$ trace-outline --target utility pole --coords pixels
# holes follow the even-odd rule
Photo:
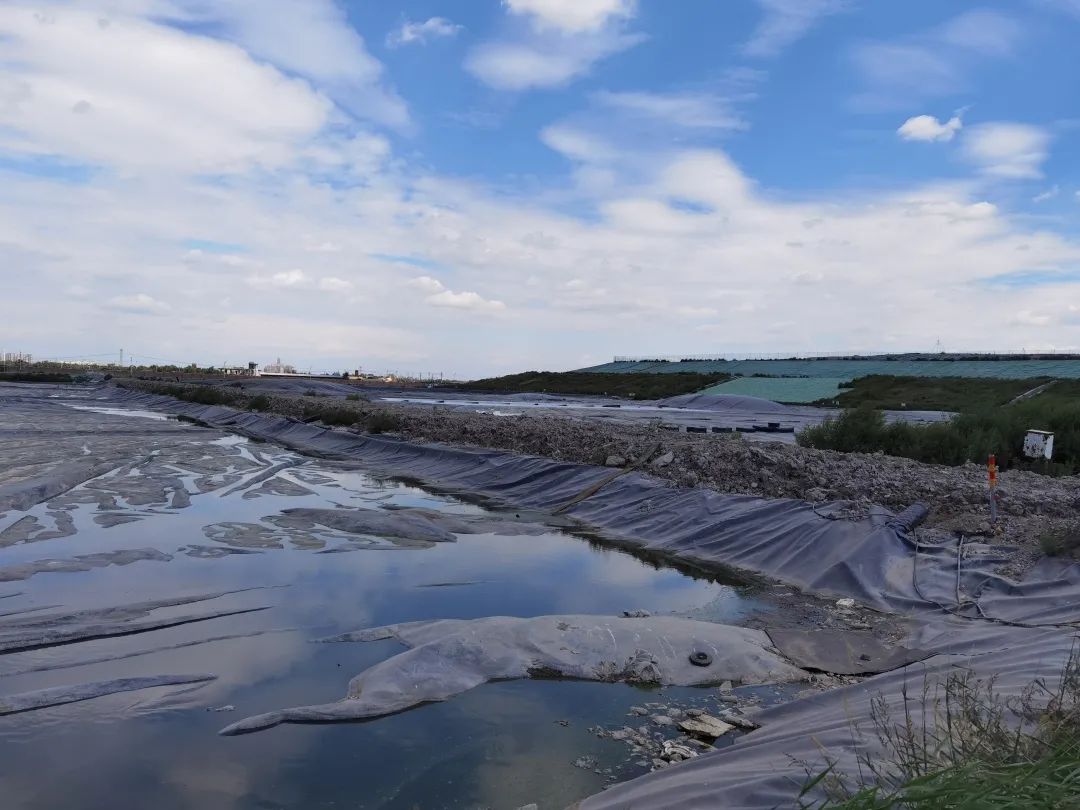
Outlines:
[[[121,347],[119,355],[119,366],[123,368],[124,362],[124,351]]]

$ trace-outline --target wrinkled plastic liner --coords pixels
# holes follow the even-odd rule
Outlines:
[[[538,676],[652,685],[705,686],[729,681],[747,684],[802,681],[808,676],[773,650],[769,637],[762,631],[674,617],[610,618],[580,615],[526,618],[494,617],[471,620],[443,620],[390,625],[323,639],[328,642],[397,640],[411,649],[369,668],[349,682],[346,698],[333,703],[298,707],[255,716],[230,725],[221,732],[228,735],[250,732],[285,723],[329,722],[368,719],[401,711],[426,702],[442,701],[487,682]],[[702,663],[690,662],[696,654]]]

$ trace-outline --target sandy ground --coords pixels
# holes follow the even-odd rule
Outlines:
[[[397,435],[411,441],[486,447],[562,460],[603,465],[640,465],[652,474],[684,487],[704,486],[721,492],[804,499],[813,502],[845,500],[900,509],[918,501],[929,505],[931,513],[923,529],[929,542],[936,532],[952,532],[1018,546],[1006,571],[1021,574],[1040,556],[1039,539],[1044,534],[1080,524],[1080,477],[1052,478],[1020,470],[999,474],[999,520],[995,527],[990,524],[986,468],[976,464],[948,467],[877,454],[850,454],[811,449],[780,442],[750,441],[738,434],[698,434],[665,430],[655,423],[602,421],[532,412],[503,416],[428,405],[356,401],[271,393],[271,412],[316,422],[319,406],[356,411],[358,431],[372,414],[391,414],[398,418]],[[131,381],[130,387],[155,392],[154,383]]]

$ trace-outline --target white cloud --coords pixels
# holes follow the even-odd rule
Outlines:
[[[908,119],[898,128],[897,133],[902,139],[912,141],[951,141],[963,125],[959,116],[954,116],[944,123],[930,115],[920,115]]]
[[[802,37],[824,17],[844,11],[851,5],[847,0],[757,0],[764,17],[743,49],[748,56],[767,57],[775,55]]]
[[[429,294],[434,294],[443,291],[445,288],[441,282],[429,276],[421,276],[412,279],[408,282],[409,286],[413,288]]]
[[[463,27],[441,17],[432,17],[423,22],[405,21],[400,28],[387,35],[386,41],[387,47],[394,48],[409,44],[425,44],[431,39],[443,38],[456,36]]]
[[[507,9],[513,14],[528,15],[533,21],[532,30],[509,38],[500,38],[480,44],[467,55],[464,68],[481,81],[496,89],[516,91],[561,86],[588,72],[595,63],[644,41],[644,35],[623,32],[624,25],[633,15],[636,5],[628,0],[506,0]]]
[[[938,35],[943,43],[966,49],[983,54],[1005,56],[1012,54],[1019,36],[1019,29],[1015,21],[1010,17],[992,10],[977,9],[962,13],[945,23],[938,31]]]
[[[963,142],[965,157],[987,175],[1009,179],[1034,179],[1042,176],[1041,167],[1047,157],[1050,140],[1049,132],[1036,126],[1010,122],[994,122],[973,127],[968,130]]]
[[[10,69],[5,83],[14,100],[0,106],[0,148],[31,153],[62,154],[72,159],[140,169],[236,172],[253,165],[276,166],[289,160],[294,145],[315,135],[329,117],[331,105],[308,86],[252,59],[236,46],[184,33],[133,18],[119,18],[102,27],[99,14],[74,8],[59,9],[46,17],[34,14],[31,7],[10,3],[0,7],[0,63],[19,65],[17,76]]]
[[[315,81],[342,106],[357,116],[401,128],[409,123],[408,109],[398,95],[383,83],[383,67],[368,51],[360,34],[350,25],[340,4],[332,0],[260,0],[257,4],[246,0],[159,0],[153,5],[173,7],[176,18],[206,26],[211,33],[237,43],[249,53],[286,71]]]
[[[696,129],[738,130],[746,128],[746,122],[732,110],[727,100],[722,97],[705,93],[690,92],[667,94],[644,92],[605,92],[596,94],[597,101],[607,107],[636,115],[654,118],[675,126]]]
[[[854,99],[856,107],[872,110],[892,109],[911,106],[923,100],[956,94],[968,88],[971,75],[988,59],[1009,57],[1022,36],[1022,28],[1013,17],[994,11],[977,10],[965,12],[933,28],[897,39],[858,42],[851,48],[850,55],[864,88]]]
[[[556,39],[549,42],[493,42],[482,45],[473,50],[466,59],[465,68],[483,82],[497,89],[518,91],[537,88],[548,88],[563,85],[588,72],[596,62],[641,42],[643,37],[628,34],[608,33],[596,36]]]
[[[330,292],[345,292],[349,291],[353,288],[353,284],[346,280],[332,276],[328,276],[320,279],[317,286],[319,290]]]
[[[503,302],[496,300],[486,300],[476,292],[466,291],[457,293],[449,290],[444,290],[425,299],[428,304],[434,306],[483,312],[496,312],[504,310],[506,306]]]
[[[125,295],[112,297],[105,302],[105,306],[110,309],[135,314],[142,314],[161,315],[169,312],[171,308],[167,303],[158,300],[145,293],[139,293],[132,295]]]
[[[636,0],[503,0],[510,13],[530,16],[539,28],[551,28],[570,33],[579,33],[597,31],[613,20],[625,20],[633,17],[636,11]]]
[[[249,49],[208,37],[206,25],[172,29],[142,15],[137,0],[91,0],[55,7],[56,30],[13,34],[2,41],[1,140],[66,163],[91,159],[103,168],[78,181],[6,171],[0,184],[0,266],[17,267],[5,288],[20,304],[7,310],[0,331],[42,357],[98,353],[133,344],[158,357],[211,362],[282,359],[302,367],[435,370],[477,377],[500,369],[581,365],[583,356],[679,351],[689,335],[729,351],[847,350],[857,346],[919,350],[938,337],[949,347],[972,348],[989,312],[1032,313],[1013,323],[1003,318],[988,349],[1033,344],[1080,345],[1080,322],[1068,287],[1010,288],[984,283],[987,278],[1080,265],[1080,240],[1010,210],[1009,202],[986,199],[997,188],[979,180],[833,192],[802,188],[796,197],[759,182],[716,145],[717,130],[706,126],[652,130],[663,110],[701,123],[700,108],[667,107],[651,93],[592,98],[592,119],[557,122],[542,137],[574,161],[570,182],[468,181],[435,173],[414,150],[353,124],[321,82],[272,65]],[[106,5],[123,3],[104,32],[137,32],[128,51],[88,43],[98,32],[70,22]],[[55,118],[36,120],[41,100],[19,95],[26,82],[81,89],[68,105],[55,102]],[[64,127],[98,115],[100,98],[123,100],[124,119],[109,108],[110,127],[68,135]],[[527,44],[583,36],[543,30],[511,18]],[[981,150],[979,168],[1016,164],[1015,150]],[[187,246],[197,241],[242,245],[234,254],[188,253]],[[190,99],[166,56],[186,66],[192,94],[224,93],[223,99]],[[161,313],[161,317],[102,317],[103,306]],[[731,96],[713,87],[682,88],[667,97]],[[613,18],[592,37],[618,34],[626,20]],[[649,133],[648,143],[618,137],[623,129]],[[67,55],[58,38],[65,30],[74,35]],[[965,157],[970,130],[956,136]],[[84,97],[90,108],[79,114],[71,109]],[[479,312],[493,319],[478,330]],[[174,144],[164,127],[183,134]],[[0,5],[4,21],[15,4]],[[366,302],[359,322],[355,300]]]
[[[1058,196],[1060,192],[1060,187],[1056,184],[1033,197],[1031,202],[1038,203],[1051,199]]]
[[[437,307],[468,310],[493,313],[504,310],[506,306],[502,301],[485,299],[477,293],[471,291],[455,292],[446,288],[443,283],[429,276],[421,276],[410,279],[407,285],[426,294],[425,303]]]
[[[300,288],[310,286],[311,278],[303,271],[298,269],[286,270],[267,276],[257,274],[249,277],[246,282],[255,288],[272,289]]]
[[[614,158],[616,153],[608,144],[598,137],[568,125],[552,125],[541,131],[541,139],[547,146],[572,160],[593,163],[605,162]]]

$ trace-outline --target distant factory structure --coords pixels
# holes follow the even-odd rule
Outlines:
[[[262,374],[277,375],[286,375],[284,374],[294,375],[298,373],[296,368],[292,364],[283,363],[279,356],[275,361],[264,365],[261,370]]]

